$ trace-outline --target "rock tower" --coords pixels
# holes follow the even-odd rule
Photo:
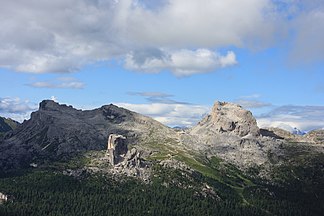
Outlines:
[[[107,157],[109,154],[109,160],[112,165],[115,165],[117,159],[119,154],[126,153],[127,151],[127,146],[123,144],[124,143],[120,141],[126,139],[124,136],[115,134],[110,134],[108,138],[107,149],[106,153]]]

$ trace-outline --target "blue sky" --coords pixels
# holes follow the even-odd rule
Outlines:
[[[36,110],[39,102],[44,99],[51,99],[83,109],[89,109],[112,103],[151,116],[165,124],[172,126],[178,125],[189,126],[193,125],[205,115],[216,100],[237,103],[252,111],[261,127],[275,126],[290,130],[295,127],[306,130],[324,127],[324,42],[324,2],[317,0],[304,1],[298,0],[271,1],[267,0],[218,1],[198,0],[151,1],[143,0],[72,0],[45,1],[33,0],[27,4],[23,1],[15,0],[10,2],[4,1],[0,10],[0,73],[1,80],[0,91],[0,115],[21,121],[29,118],[30,112]]]

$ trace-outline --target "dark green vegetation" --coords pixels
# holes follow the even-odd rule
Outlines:
[[[0,206],[0,215],[295,215],[321,215],[324,210],[324,172],[323,168],[324,160],[324,154],[312,154],[308,151],[293,144],[284,147],[291,154],[282,160],[284,165],[275,166],[272,173],[273,182],[247,176],[234,166],[226,163],[215,157],[209,159],[203,158],[194,159],[184,157],[180,159],[198,171],[192,173],[184,171],[163,168],[157,164],[153,166],[154,174],[151,184],[145,184],[138,180],[130,178],[118,179],[96,175],[83,175],[81,179],[62,175],[62,170],[68,168],[77,168],[87,163],[81,158],[76,158],[68,162],[58,162],[44,168],[40,168],[18,172],[2,174],[0,180],[0,191],[10,195],[10,201]]]
[[[283,146],[285,153],[280,160],[280,165],[273,166],[273,170],[271,173],[271,184],[266,184],[265,182],[258,179],[254,179],[256,185],[245,189],[243,195],[250,204],[260,207],[267,211],[271,212],[275,215],[323,215],[324,209],[324,154],[316,152],[309,144],[295,143],[288,143]]]
[[[197,193],[192,189],[184,189],[174,186],[164,187],[157,180],[150,185],[143,184],[135,180],[130,179],[121,182],[97,176],[93,176],[85,178],[80,181],[70,177],[55,173],[44,171],[37,171],[19,176],[1,179],[0,187],[3,191],[12,193],[13,201],[0,206],[0,214],[5,215],[209,215],[214,214],[227,215],[258,215],[262,212],[251,206],[243,206],[239,202],[228,200],[220,202],[210,197],[205,198]]]

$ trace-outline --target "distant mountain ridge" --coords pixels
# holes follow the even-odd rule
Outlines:
[[[308,132],[302,131],[299,129],[295,127],[292,132],[293,134],[297,135],[301,135],[301,136],[306,134]]]
[[[324,130],[322,129],[314,130],[307,132],[309,133],[303,132],[293,133],[289,131],[279,128],[269,127],[271,128],[262,128],[261,131],[261,135],[271,137],[278,139],[282,139],[291,142],[300,142],[318,144],[323,144],[324,142]]]

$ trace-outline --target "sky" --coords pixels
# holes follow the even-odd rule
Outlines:
[[[45,99],[50,99],[81,109],[91,109],[112,103],[151,117],[169,126],[193,126],[209,112],[215,101],[225,101],[239,104],[253,113],[257,120],[259,127],[279,127],[289,130],[296,128],[307,131],[324,127],[324,0],[177,0],[50,0],[0,0],[0,116],[9,117],[21,122],[30,118],[30,113],[38,109],[38,103]]]

